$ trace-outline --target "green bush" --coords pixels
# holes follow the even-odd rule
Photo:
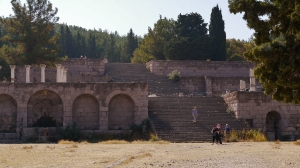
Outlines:
[[[31,126],[36,127],[56,127],[57,125],[57,123],[55,119],[52,119],[54,118],[46,115],[42,116]]]
[[[76,123],[74,122],[73,124],[69,125],[64,128],[58,127],[56,131],[57,131],[58,137],[59,141],[60,140],[64,139],[62,140],[78,141],[80,138],[80,130]]]
[[[168,74],[169,79],[176,82],[180,80],[180,72],[179,72],[176,70],[172,71],[172,72]]]

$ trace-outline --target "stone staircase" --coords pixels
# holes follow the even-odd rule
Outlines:
[[[227,107],[223,98],[221,97],[149,97],[149,102],[148,106],[149,110],[149,116],[150,120],[153,124],[156,133],[158,137],[164,140],[175,142],[206,142],[212,140],[212,136],[210,132],[213,125],[221,123],[224,130],[225,124],[229,124],[231,128],[236,130],[243,129],[245,126],[244,122],[237,119],[226,112]],[[193,106],[197,106],[199,116],[198,117],[197,122],[192,122],[193,118],[192,113]]]
[[[188,94],[188,91],[184,90],[181,89],[178,83],[169,80],[167,76],[157,76],[151,73],[149,69],[147,69],[145,64],[141,64],[121,63],[106,63],[105,68],[105,74],[108,75],[112,77],[111,82],[147,82],[148,84],[148,88],[149,94],[155,94],[158,96],[173,96],[178,95],[179,92],[183,92],[184,94]]]

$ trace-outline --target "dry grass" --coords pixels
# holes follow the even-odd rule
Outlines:
[[[61,140],[57,143],[60,144],[77,144],[78,142],[71,141],[67,140]]]
[[[135,160],[139,160],[143,159],[147,157],[152,157],[152,154],[148,153],[142,153],[140,154],[135,156],[131,156],[122,161],[119,165],[121,166],[122,165],[126,165],[134,161]]]
[[[55,149],[55,146],[48,146],[47,144],[46,148],[53,149]]]
[[[300,140],[297,140],[293,143],[296,145],[300,145]]]
[[[170,142],[162,140],[158,141],[133,141],[132,144],[170,144]]]
[[[281,144],[280,140],[277,140],[273,142],[270,142],[270,144],[272,147],[272,148],[276,149],[280,149],[281,145],[282,147],[282,142]]]
[[[241,131],[232,130],[230,133],[230,138],[229,138],[231,142],[245,141],[248,142],[262,142],[267,141],[267,139],[265,135],[258,130],[255,130],[252,129],[248,130],[239,130]]]
[[[101,144],[129,144],[130,142],[123,140],[108,140],[110,141],[106,141],[98,142]]]
[[[72,143],[71,148],[77,148],[79,147],[75,144],[73,144]]]
[[[34,147],[32,146],[23,146],[23,149],[32,149]]]

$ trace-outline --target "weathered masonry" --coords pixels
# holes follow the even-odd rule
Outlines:
[[[76,122],[82,130],[104,130],[129,129],[130,124],[140,124],[142,120],[148,117],[148,87],[147,83],[0,83],[0,131],[4,131],[15,132],[17,127],[31,127],[34,122],[43,115],[47,115],[53,117],[61,127]]]

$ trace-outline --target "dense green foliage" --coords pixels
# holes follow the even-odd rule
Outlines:
[[[254,41],[256,45],[252,50],[247,51],[244,55],[249,60],[258,63],[257,67],[255,70],[255,75],[261,82],[266,94],[273,95],[273,99],[280,101],[287,102],[300,103],[300,27],[299,29],[300,21],[300,0],[290,0],[286,1],[278,0],[266,0],[262,1],[256,0],[228,0],[231,13],[244,13],[243,19],[245,19],[249,28],[254,29]]]
[[[77,125],[76,123],[72,123],[72,124],[65,127],[66,128],[58,127],[56,129],[58,136],[58,138],[59,140],[64,139],[62,140],[78,141],[80,138],[80,129]]]
[[[141,62],[145,63],[152,59],[165,60],[206,60],[210,59],[212,53],[211,49],[211,45],[212,39],[208,34],[207,25],[202,18],[200,14],[196,13],[184,14],[186,15],[179,14],[177,20],[175,21],[171,19],[163,18],[160,15],[160,19],[154,25],[154,29],[148,28],[148,33],[144,37],[144,41],[140,42],[138,49],[134,53],[134,57],[131,62]]]
[[[20,1],[16,0],[12,0],[11,3],[14,14],[7,18],[0,17],[0,21],[5,27],[6,34],[3,33],[1,40],[2,40],[8,43],[2,47],[6,47],[5,51],[1,51],[1,57],[11,63],[19,65],[28,64],[45,64],[49,66],[54,65],[55,62],[59,61],[57,54],[59,48],[56,42],[59,37],[58,35],[54,33],[54,27],[59,18],[55,16],[58,10],[58,8],[52,9],[52,4],[47,0],[27,0],[27,4],[22,5]]]
[[[209,27],[209,36],[214,39],[212,39],[212,46],[211,44],[212,50],[211,61],[225,61],[226,59],[226,41],[225,24],[223,18],[222,20],[222,15],[221,11],[217,4],[217,6],[212,9]]]
[[[173,60],[208,60],[211,56],[211,39],[208,35],[207,27],[207,23],[205,23],[200,14],[196,13],[192,13],[184,15],[179,14],[177,21],[175,21],[175,36],[167,43],[165,47],[165,51],[166,59]]]
[[[175,27],[175,21],[172,19],[163,18],[160,15],[160,19],[154,24],[154,28],[153,29],[149,27],[148,30],[148,34],[145,35],[143,40],[139,45],[137,49],[135,50],[133,59],[131,61],[134,63],[145,63],[151,60],[165,60],[166,58],[165,51],[165,47],[168,41],[170,41],[175,35],[174,29]]]
[[[244,56],[244,52],[248,50],[250,50],[255,47],[255,46],[254,42],[250,40],[248,41],[232,39],[226,39],[226,60],[229,61],[246,61],[246,58]]]

